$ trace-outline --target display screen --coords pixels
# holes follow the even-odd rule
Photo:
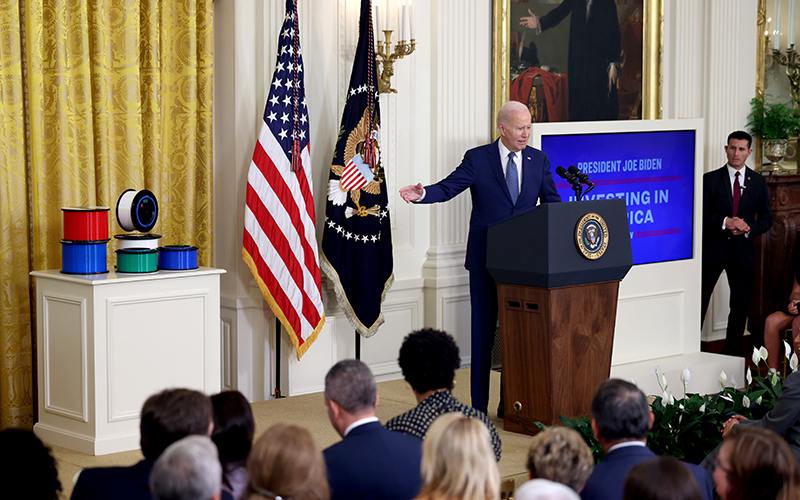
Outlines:
[[[573,165],[586,174],[596,187],[582,198],[588,200],[619,198],[625,199],[627,206],[633,261],[634,265],[692,258],[694,193],[695,130],[672,131],[555,135],[541,135],[541,148],[549,157],[556,186],[563,201],[575,201],[576,197],[571,184],[556,174],[556,168],[561,165],[566,169]]]

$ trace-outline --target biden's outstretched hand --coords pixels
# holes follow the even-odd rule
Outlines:
[[[408,203],[413,202],[419,199],[423,195],[424,191],[423,185],[419,183],[415,185],[411,185],[401,188],[399,192],[402,198]]]

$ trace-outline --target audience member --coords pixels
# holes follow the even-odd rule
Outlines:
[[[580,498],[575,490],[563,484],[545,479],[532,479],[519,487],[515,492],[513,496],[514,500],[579,500]]]
[[[322,454],[308,430],[302,427],[281,423],[273,426],[265,431],[255,443],[247,461],[247,468],[250,479],[250,485],[245,497],[249,500],[257,500],[282,498],[288,500],[328,500],[330,495],[326,474],[326,467]]]
[[[582,490],[593,469],[593,458],[590,448],[578,433],[568,428],[552,426],[534,436],[531,442],[528,455],[527,466],[531,480],[544,479],[566,485],[578,493]]]
[[[220,500],[221,494],[222,468],[218,458],[218,452],[212,441],[206,436],[193,435],[182,438],[168,446],[155,462],[152,469],[149,480],[150,489],[154,500]]]
[[[787,376],[783,383],[781,395],[777,399],[773,408],[760,419],[751,420],[739,415],[732,415],[723,425],[722,433],[724,438],[738,424],[749,426],[754,426],[770,430],[782,436],[786,441],[796,460],[800,464],[800,372],[793,372]],[[720,450],[720,445],[706,457],[702,464],[709,474],[713,473],[715,460]]]
[[[213,429],[212,410],[209,398],[200,392],[187,389],[168,389],[149,397],[143,405],[140,422],[140,443],[144,459],[131,467],[114,467],[86,469],[80,473],[71,497],[74,500],[100,500],[104,499],[125,500],[151,500],[151,496],[148,482],[152,466],[156,460],[169,445],[189,435],[209,435]]]
[[[15,499],[38,500],[57,500],[62,488],[59,480],[55,461],[49,450],[33,432],[26,430],[14,428],[9,428],[0,432],[0,479],[4,498]]]
[[[500,492],[500,478],[487,429],[478,419],[467,417],[460,413],[447,413],[434,421],[423,444],[422,467],[423,485],[418,500],[498,500]]]
[[[210,397],[213,410],[214,430],[211,438],[217,447],[223,470],[223,481],[222,488],[233,496],[234,500],[240,500],[248,483],[246,463],[253,441],[255,426],[251,408],[249,403],[243,394],[238,391],[225,391]]]
[[[644,393],[631,383],[618,379],[610,379],[599,386],[594,394],[591,406],[592,416],[591,424],[594,435],[605,452],[605,459],[595,466],[585,486],[580,495],[583,500],[621,500],[623,496],[624,479],[631,468],[638,463],[657,456],[646,445],[647,434],[653,422],[653,415],[650,411]],[[704,500],[712,500],[713,490],[710,479],[703,469],[693,464],[687,464],[699,484]]]
[[[374,414],[378,401],[376,385],[372,373],[365,364],[357,360],[344,360],[333,366],[325,377],[325,399],[329,418],[334,428],[344,439],[323,451],[327,467],[332,500],[354,500],[378,498],[386,500],[411,500],[419,492],[420,484],[421,439],[415,437],[385,430]]]
[[[431,329],[424,329],[408,334],[401,347],[398,361],[404,377],[411,387],[418,404],[415,408],[390,420],[386,425],[387,429],[412,435],[424,439],[432,422],[439,416],[446,413],[456,412],[481,420],[488,428],[492,441],[495,457],[499,462],[501,455],[501,442],[495,427],[486,414],[462,403],[455,398],[451,392],[454,386],[455,371],[460,365],[459,349],[452,337],[444,332]]]
[[[797,500],[800,496],[800,473],[797,462],[787,444],[780,436],[769,430],[751,426],[736,426],[726,436],[716,460],[716,467],[713,475],[717,493],[722,500]]]
[[[800,355],[800,316],[798,316],[798,303],[800,303],[800,284],[797,277],[800,272],[800,265],[793,280],[793,284],[788,303],[785,310],[780,310],[772,313],[766,318],[764,328],[764,342],[768,352],[768,366],[773,369],[777,369],[781,358],[780,354],[782,333],[786,329],[791,327],[792,331],[792,344],[795,351]],[[791,357],[791,352],[787,354]]]
[[[624,487],[623,500],[702,500],[702,495],[696,479],[685,465],[675,458],[666,456],[650,459],[639,463],[632,467],[625,480]]]

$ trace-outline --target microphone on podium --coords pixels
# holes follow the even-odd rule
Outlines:
[[[594,185],[589,179],[588,175],[579,170],[575,165],[571,165],[568,169],[568,172],[572,174],[578,178],[582,183],[587,185],[594,188]]]
[[[572,173],[566,169],[562,166],[558,166],[556,169],[556,173],[561,177],[565,179],[569,182],[574,186],[580,186],[581,183],[577,176]]]
[[[583,188],[581,182],[578,177],[566,169],[562,166],[558,166],[556,169],[556,173],[561,177],[565,179],[572,184],[572,188],[575,193],[576,200],[580,201]]]

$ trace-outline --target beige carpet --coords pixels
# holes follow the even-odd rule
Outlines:
[[[321,448],[326,448],[340,439],[329,423],[322,393],[317,393],[254,403],[252,407],[256,424],[256,436],[280,421],[304,426],[310,430]],[[490,414],[498,430],[502,443],[502,458],[499,464],[500,473],[503,480],[513,479],[517,486],[528,479],[525,465],[530,437],[503,431],[502,422],[496,419],[495,413],[498,404],[500,377],[499,373],[492,373],[491,383]],[[68,499],[72,489],[72,479],[77,472],[87,467],[114,466],[125,466],[134,464],[142,458],[140,450],[100,456],[91,456],[53,445],[53,453],[57,461],[60,479],[64,489],[62,498]],[[392,417],[413,408],[416,404],[409,385],[403,380],[378,383],[379,402],[376,415],[384,422]],[[469,403],[469,369],[457,371],[455,394],[461,402]]]

